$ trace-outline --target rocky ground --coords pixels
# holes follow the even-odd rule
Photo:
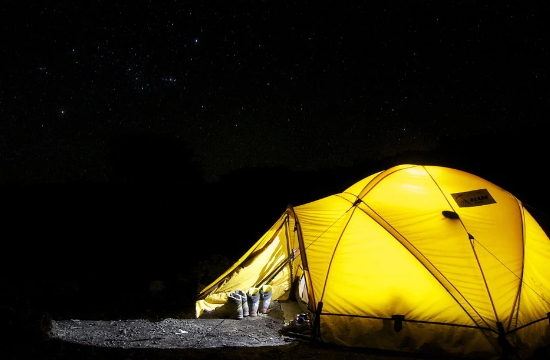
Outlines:
[[[302,360],[308,358],[334,360],[400,360],[405,359],[444,360],[440,357],[365,349],[348,349],[310,341],[309,335],[302,333],[288,332],[290,320],[294,314],[285,313],[280,303],[275,300],[268,314],[255,317],[246,317],[241,320],[224,319],[167,318],[156,321],[141,319],[109,320],[96,320],[76,319],[64,320],[46,319],[47,324],[42,324],[44,334],[40,341],[21,341],[8,347],[2,358],[6,360],[25,359],[47,360],[98,359],[106,360],[115,359],[188,359],[192,360],[215,359],[256,359],[260,360],[281,359]],[[550,359],[550,353],[546,351],[538,354],[529,360]]]
[[[22,342],[8,349],[3,359],[7,360],[24,359],[50,360],[59,359],[188,359],[194,360],[207,359],[296,359],[313,358],[337,360],[370,359],[374,360],[393,359],[428,359],[428,357],[415,356],[408,354],[392,353],[370,350],[344,349],[311,342],[308,336],[303,334],[286,332],[289,316],[285,316],[279,303],[274,301],[269,314],[256,317],[248,317],[241,320],[227,319],[180,319],[168,318],[158,321],[140,319],[130,320],[93,320],[77,319],[52,321],[43,339],[38,342]]]
[[[269,315],[261,315],[254,317],[246,317],[241,320],[212,318],[208,319],[176,319],[170,318],[155,322],[143,319],[131,320],[105,321],[68,320],[52,322],[51,338],[77,344],[100,347],[131,349],[144,349],[148,348],[167,349],[195,349],[237,347],[285,346],[291,340],[278,333],[284,327],[281,306],[273,307]]]

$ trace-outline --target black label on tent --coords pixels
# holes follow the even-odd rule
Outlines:
[[[490,194],[487,189],[480,189],[466,192],[458,193],[451,194],[454,199],[459,207],[470,207],[486,205],[496,203]]]

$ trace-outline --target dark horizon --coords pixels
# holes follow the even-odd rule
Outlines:
[[[0,94],[0,193],[3,199],[6,257],[1,267],[6,281],[1,290],[7,301],[0,315],[23,328],[6,330],[18,336],[43,310],[61,318],[84,317],[108,318],[174,315],[193,300],[199,282],[213,278],[242,255],[290,205],[299,205],[340,192],[373,173],[404,163],[450,167],[477,175],[510,192],[522,202],[546,232],[550,233],[546,168],[550,51],[543,3],[496,4],[420,1],[344,5],[335,2],[203,3],[155,2],[129,5],[103,0],[83,4],[64,0],[49,4],[18,2],[4,4],[2,88]],[[164,281],[168,290],[162,300],[149,289],[152,281]]]

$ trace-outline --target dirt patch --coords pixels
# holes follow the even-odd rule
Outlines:
[[[50,330],[47,337],[39,343],[25,344],[6,354],[5,359],[67,360],[79,359],[83,360],[92,359],[108,360],[113,359],[183,359],[192,360],[215,359],[301,360],[305,359],[344,360],[414,360],[441,360],[445,358],[421,354],[415,354],[368,349],[346,348],[313,341],[305,334],[290,334],[285,331],[291,314],[284,314],[280,302],[274,301],[268,314],[255,317],[246,317],[241,320],[229,319],[184,319],[168,318],[158,321],[152,321],[143,319],[125,320],[83,320],[79,319],[52,321]],[[549,354],[548,351],[535,355],[532,359],[547,359]]]
[[[174,319],[170,318],[155,322],[141,319],[131,320],[101,321],[71,320],[53,321],[52,332],[52,338],[68,342],[101,347],[130,348],[181,348],[190,349],[238,347],[278,346],[288,344],[292,339],[279,333],[285,324],[282,310],[279,304],[275,303],[269,314],[255,317],[246,317],[241,320],[231,319]]]
[[[158,321],[151,321],[142,319],[97,321],[75,319],[59,321],[53,320],[50,334],[39,350],[25,354],[38,359],[129,359],[189,359],[193,360],[206,359],[294,359],[315,358],[331,360],[340,360],[369,359],[373,360],[426,359],[426,357],[364,349],[347,349],[310,341],[308,336],[301,334],[289,334],[284,331],[289,320],[294,314],[284,314],[280,302],[274,301],[268,314],[255,317],[246,317],[241,320],[229,319],[179,319],[169,318]]]

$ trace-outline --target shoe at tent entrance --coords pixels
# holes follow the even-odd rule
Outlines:
[[[295,207],[289,206],[275,223],[237,262],[199,294],[196,303],[196,317],[225,304],[229,294],[237,289],[247,289],[271,285],[273,300],[284,301],[295,298],[311,315],[312,339],[337,345],[486,359],[506,357],[527,358],[536,350],[550,346],[550,239],[519,199],[497,185],[470,173],[446,167],[405,164],[372,174],[339,193]]]

